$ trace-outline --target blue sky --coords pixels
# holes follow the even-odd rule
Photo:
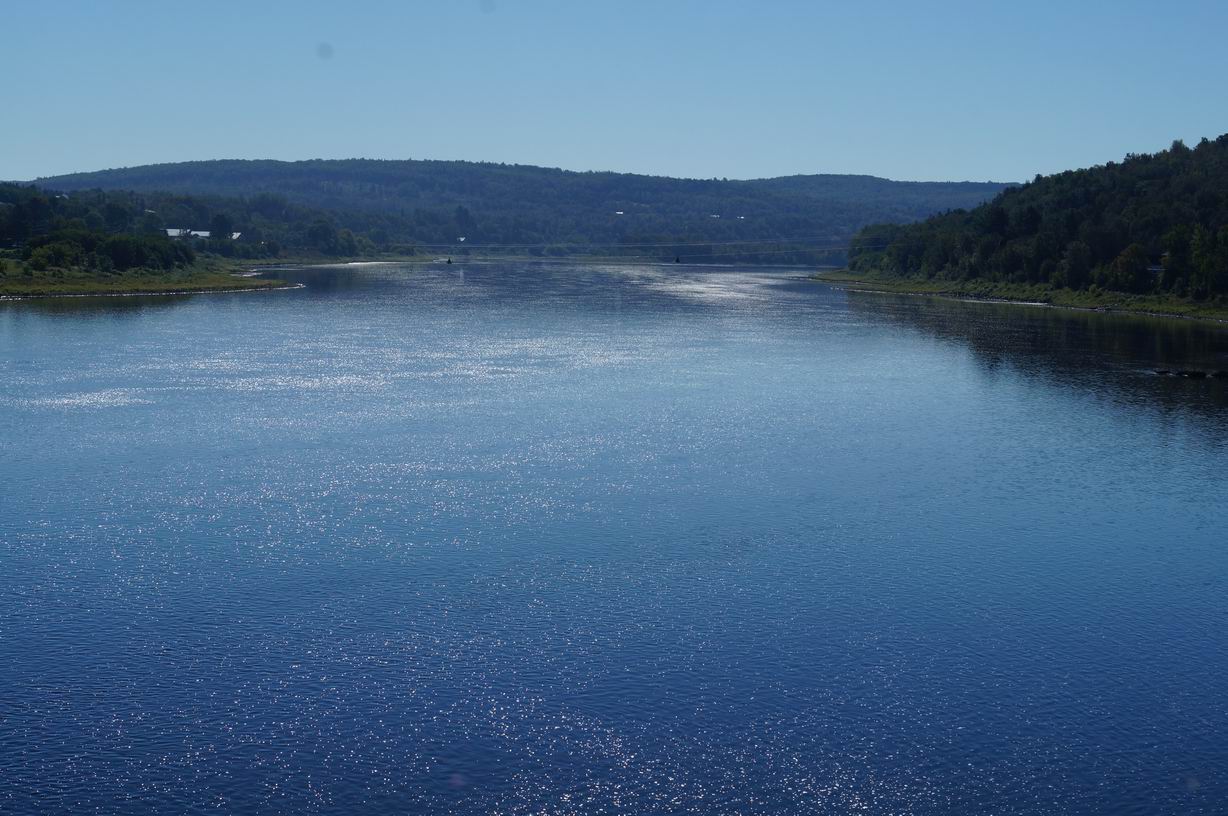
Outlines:
[[[0,178],[25,179],[56,173],[190,159],[354,157],[464,159],[698,177],[748,178],[801,173],[860,173],[919,180],[1013,180],[1097,163],[1227,132],[1228,2],[1089,2],[766,2],[452,0],[448,2],[163,2],[5,0],[0,45]]]

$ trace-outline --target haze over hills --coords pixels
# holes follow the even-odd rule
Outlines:
[[[40,178],[37,185],[63,191],[94,189],[234,197],[277,196],[291,204],[331,211],[338,225],[394,242],[451,245],[464,235],[469,245],[531,244],[535,250],[554,255],[576,247],[675,242],[781,242],[775,248],[758,247],[760,260],[815,260],[813,251],[794,257],[794,249],[844,247],[858,229],[872,223],[907,223],[947,210],[975,207],[1009,185],[993,182],[898,182],[866,175],[803,175],[759,180],[685,179],[606,172],[578,172],[532,166],[456,161],[347,159],[288,162],[269,160],[217,160],[141,166]]]

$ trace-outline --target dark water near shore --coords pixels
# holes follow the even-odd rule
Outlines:
[[[1182,813],[1228,812],[1228,381],[1156,377],[1153,368],[1228,369],[1228,332],[1210,325],[845,292],[780,272],[474,265],[292,272],[308,289],[252,294],[0,305],[0,813]]]

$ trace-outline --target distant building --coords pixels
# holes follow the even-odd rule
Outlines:
[[[165,232],[168,238],[174,239],[195,238],[207,239],[211,237],[211,232],[207,231],[193,230],[185,228],[166,228]],[[230,240],[238,240],[242,233],[240,232],[233,232],[229,234]]]

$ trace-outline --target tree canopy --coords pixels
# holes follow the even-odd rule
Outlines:
[[[1228,295],[1228,133],[1213,141],[1204,138],[1193,150],[1179,141],[1157,154],[1130,154],[1124,161],[1042,177],[1020,187],[1005,190],[989,202],[970,210],[957,209],[911,225],[882,224],[864,228],[854,238],[850,251],[850,270],[861,273],[953,280],[983,279],[996,282],[1041,284],[1078,290],[1093,287],[1133,293],[1161,293],[1203,299]]]
[[[284,249],[349,257],[374,250],[374,243],[334,224],[333,214],[289,204],[280,196],[262,195],[245,198],[92,190],[60,194],[30,185],[0,184],[0,248],[14,251],[35,270],[80,267],[101,271],[122,271],[136,267],[167,269],[192,263],[197,250],[238,258],[277,258]],[[169,239],[167,228],[210,233],[210,238]]]

